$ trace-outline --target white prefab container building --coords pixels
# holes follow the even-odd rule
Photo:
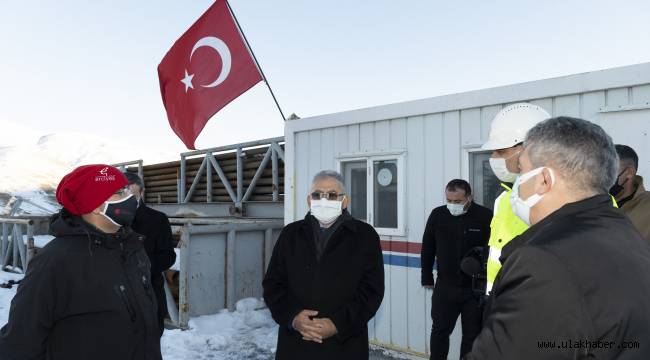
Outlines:
[[[650,180],[650,63],[636,65],[463,93],[287,121],[285,129],[286,151],[285,176],[285,223],[303,218],[308,209],[306,201],[312,176],[322,169],[339,170],[344,176],[351,201],[350,209],[353,215],[374,225],[381,237],[384,254],[386,286],[384,301],[378,313],[369,324],[369,336],[373,342],[424,355],[429,349],[431,294],[420,286],[420,243],[426,220],[432,209],[444,204],[444,187],[450,179],[463,178],[471,183],[477,202],[491,208],[499,187],[487,161],[489,154],[480,151],[480,145],[486,141],[492,117],[503,107],[516,102],[530,102],[541,106],[554,116],[564,115],[583,118],[599,124],[612,136],[615,142],[632,146],[640,156],[639,172]],[[450,358],[458,358],[460,339],[460,321],[453,335],[450,348]]]

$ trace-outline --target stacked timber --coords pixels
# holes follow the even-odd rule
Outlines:
[[[146,191],[146,203],[178,203],[178,185],[180,181],[180,161],[169,162],[143,166],[143,174]],[[269,146],[264,146],[244,150],[242,154],[243,172],[243,193],[245,193],[260,165]],[[273,201],[272,161],[268,162],[257,182],[249,201]],[[230,186],[236,195],[237,189],[237,155],[236,151],[213,155],[221,168]],[[229,195],[226,188],[214,169],[210,166],[212,173],[212,202],[234,202]],[[186,193],[188,192],[204,160],[205,155],[186,159]],[[189,202],[208,202],[208,190],[207,172],[204,170]],[[284,187],[284,161],[278,160],[279,202],[283,201]],[[137,172],[137,168],[132,167],[127,170]]]

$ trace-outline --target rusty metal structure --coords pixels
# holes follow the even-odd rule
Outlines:
[[[262,294],[261,283],[270,259],[274,244],[284,224],[283,219],[238,219],[234,221],[227,219],[200,219],[197,224],[187,219],[169,219],[173,223],[183,223],[181,230],[179,265],[180,271],[178,305],[170,300],[168,291],[168,305],[172,322],[176,326],[184,329],[188,328],[190,317],[217,313],[220,309],[234,310],[236,301],[249,297],[261,298]]]
[[[27,269],[30,260],[35,254],[36,249],[34,245],[34,220],[30,219],[5,217],[0,217],[0,223],[2,230],[2,235],[0,239],[0,267],[4,270],[10,267],[13,272],[25,273]]]
[[[284,137],[279,137],[183,153],[179,161],[148,165],[143,166],[141,160],[122,163],[114,165],[133,172],[138,172],[143,178],[145,185],[145,200],[147,204],[171,216],[216,217],[232,216],[247,217],[282,217],[284,213],[278,212],[284,200]]]
[[[145,202],[150,206],[167,214],[178,238],[177,281],[177,295],[170,290],[170,284],[165,284],[170,316],[173,325],[184,329],[189,327],[189,317],[211,314],[225,308],[232,310],[238,300],[247,297],[262,297],[261,282],[275,242],[284,224],[284,137],[267,139],[182,153],[179,161],[147,165],[140,160],[125,162],[113,165],[123,170],[137,173],[143,178],[145,187]]]
[[[128,161],[112,165],[122,170],[137,173],[143,178],[145,186],[145,202],[150,206],[166,213],[177,236],[178,259],[173,271],[178,271],[172,284],[166,283],[167,299],[172,325],[185,329],[189,327],[189,317],[216,313],[225,308],[233,310],[238,299],[262,296],[261,282],[270,258],[273,246],[284,224],[284,137],[280,137],[182,153],[179,161],[147,165],[142,160]],[[27,218],[16,216],[16,209],[23,199],[17,198],[6,211],[8,216],[0,217],[2,236],[0,240],[0,266],[5,270],[24,273],[38,249],[33,237],[38,234],[47,234],[48,216]],[[178,289],[176,294],[172,293],[169,284]]]

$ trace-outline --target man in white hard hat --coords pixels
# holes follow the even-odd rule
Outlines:
[[[488,140],[481,149],[492,151],[490,162],[492,170],[502,183],[501,186],[506,190],[495,200],[494,209],[494,216],[491,223],[491,232],[489,242],[489,256],[487,262],[487,278],[486,295],[490,292],[501,266],[499,259],[503,247],[515,237],[523,233],[529,226],[513,213],[510,202],[511,185],[519,174],[518,161],[523,149],[522,145],[528,131],[541,121],[550,118],[550,114],[539,106],[527,103],[518,103],[506,107],[496,115],[491,124]]]

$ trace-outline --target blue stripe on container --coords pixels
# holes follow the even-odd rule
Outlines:
[[[414,257],[398,255],[388,254],[383,254],[384,265],[388,265],[408,267],[417,268],[421,268],[421,261],[420,257]],[[434,261],[433,270],[437,270],[437,261]]]
[[[387,254],[383,254],[383,260],[385,265],[389,265],[406,267],[415,268],[421,268],[421,262],[419,257],[412,257],[399,255]]]

